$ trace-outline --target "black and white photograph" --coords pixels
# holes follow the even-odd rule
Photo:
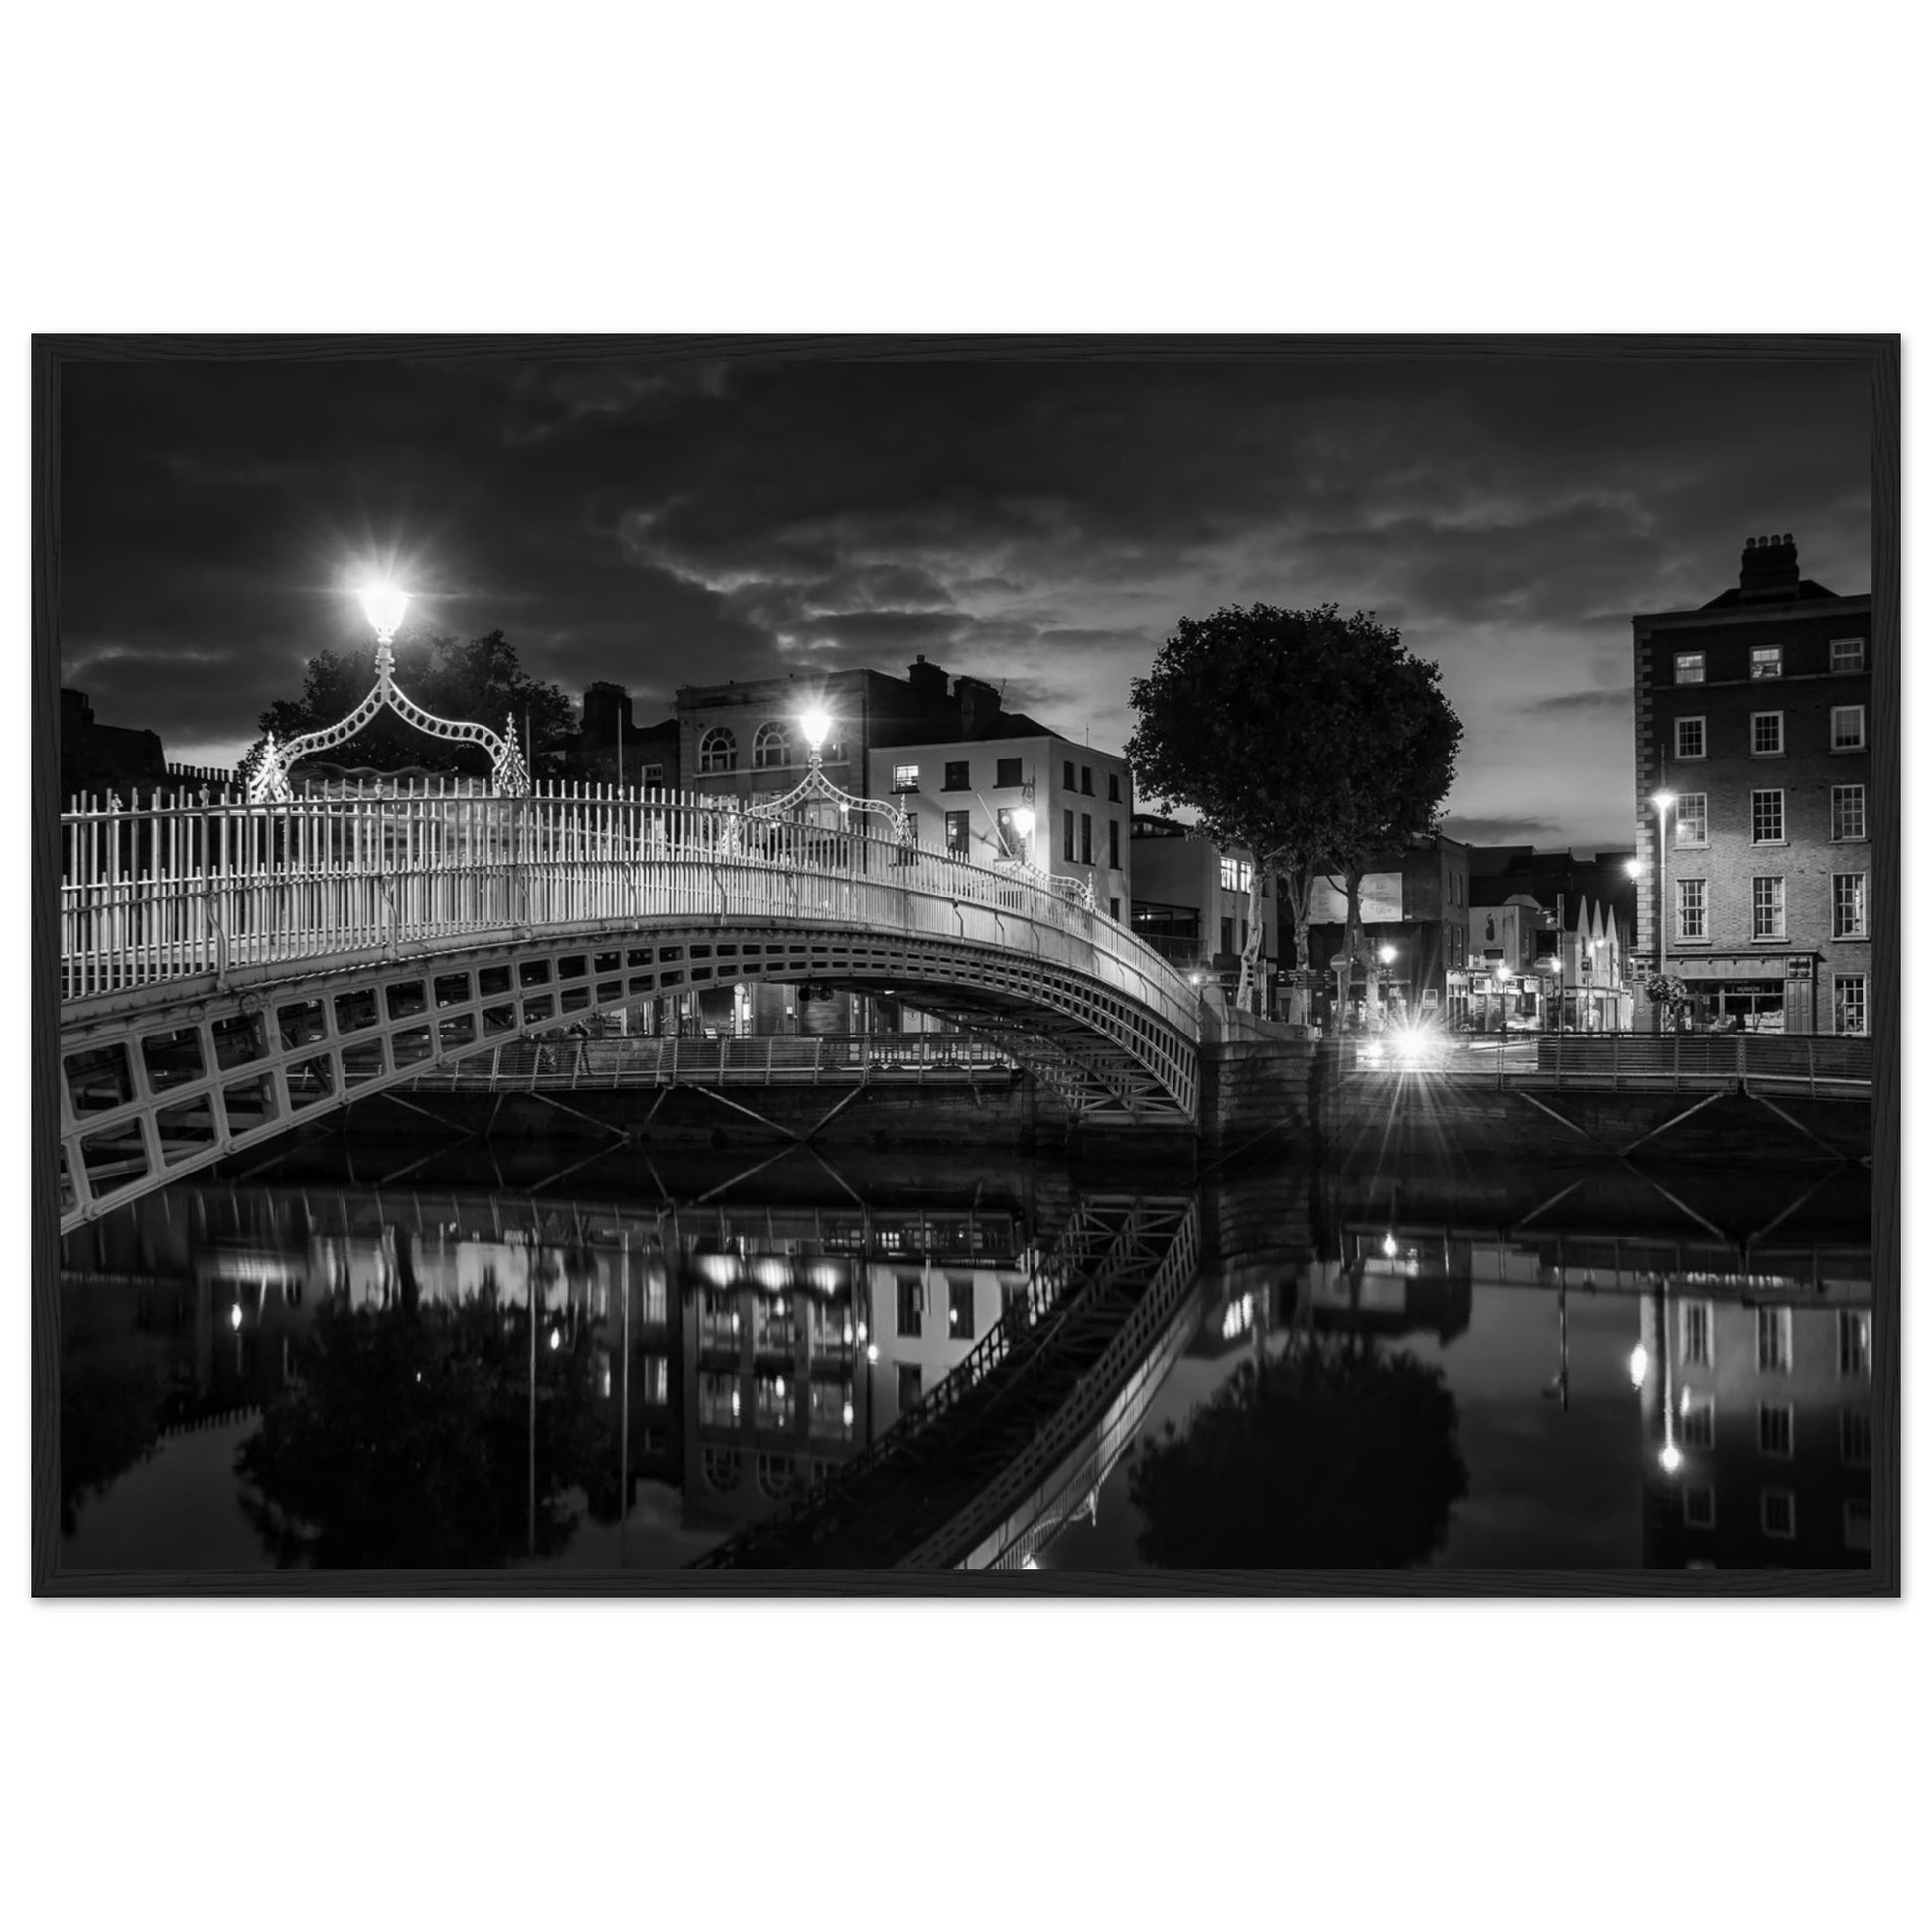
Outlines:
[[[58,811],[58,1131],[36,1154],[58,1216],[58,1530],[44,1588],[688,1590],[888,1589],[911,1576],[1025,1594],[1167,1589],[1896,1591],[1896,1407],[1895,1193],[1874,1187],[1874,1134],[1897,1078],[1897,600],[1874,621],[1874,555],[1898,555],[1873,469],[1896,459],[1895,339],[578,338],[322,342],[41,338],[42,431],[58,483],[58,743],[37,747]]]

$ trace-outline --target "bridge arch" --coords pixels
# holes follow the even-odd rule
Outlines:
[[[1080,1115],[1191,1125],[1196,1110],[1198,1023],[1192,988],[1148,948],[1049,882],[870,839],[748,822],[705,801],[529,799],[510,820],[495,816],[510,800],[469,799],[391,801],[308,801],[241,812],[239,824],[150,827],[149,847],[174,853],[174,865],[65,889],[60,1175],[62,1230],[243,1149],[466,1054],[649,998],[759,979],[881,991],[992,1038]],[[376,863],[343,866],[345,850]]]

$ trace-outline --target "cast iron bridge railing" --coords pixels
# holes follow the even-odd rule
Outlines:
[[[754,980],[888,992],[1007,1055],[1080,1115],[1192,1125],[1198,1100],[1199,992],[1093,903],[1083,884],[1022,868],[994,868],[821,821],[779,819],[716,799],[579,787],[510,798],[440,789],[245,803],[156,794],[143,805],[81,800],[63,820],[60,1209],[64,1229],[357,1097],[593,1013]]]

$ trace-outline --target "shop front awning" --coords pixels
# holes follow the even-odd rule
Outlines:
[[[1720,954],[1683,957],[1671,956],[1668,962],[1668,971],[1687,982],[1757,980],[1781,982],[1790,977],[1811,977],[1818,955],[1811,953]]]

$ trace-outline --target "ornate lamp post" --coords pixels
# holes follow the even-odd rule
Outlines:
[[[507,717],[504,736],[479,724],[447,721],[416,705],[394,681],[393,637],[407,607],[408,594],[387,583],[376,583],[361,592],[365,613],[376,634],[375,683],[360,703],[338,724],[278,744],[272,732],[266,735],[246,785],[248,803],[289,802],[294,795],[289,772],[304,758],[352,738],[386,706],[428,737],[480,744],[491,754],[493,787],[500,796],[525,797],[530,789],[528,772],[516,742],[513,717]]]
[[[815,706],[803,713],[798,721],[808,746],[808,768],[805,778],[789,791],[770,800],[748,804],[745,819],[757,823],[787,821],[820,824],[831,822],[831,829],[851,829],[854,819],[877,820],[882,831],[899,845],[911,842],[910,820],[903,810],[886,801],[860,797],[838,788],[823,772],[823,749],[833,722],[824,709]]]
[[[1666,921],[1668,915],[1667,837],[1668,815],[1675,802],[1674,793],[1661,789],[1651,797],[1657,814],[1658,867],[1656,904],[1657,928],[1657,973],[1660,978],[1667,978]],[[1657,1032],[1662,1033],[1667,1006],[1657,1006]]]

